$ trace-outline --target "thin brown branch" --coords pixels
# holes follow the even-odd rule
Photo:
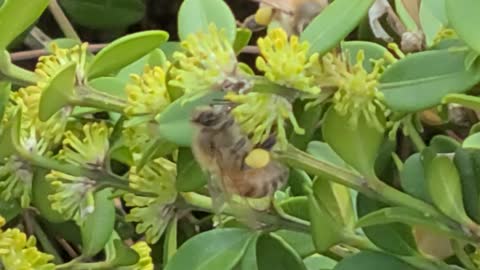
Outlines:
[[[35,59],[41,56],[46,55],[50,53],[45,49],[39,49],[35,50],[32,50],[17,52],[11,54],[11,58],[13,62],[26,60]],[[88,50],[93,53],[97,52],[106,46],[108,44],[92,44],[88,46]]]

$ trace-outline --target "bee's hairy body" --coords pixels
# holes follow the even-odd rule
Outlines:
[[[197,130],[192,147],[193,154],[201,166],[211,175],[217,177],[224,192],[228,194],[236,194],[243,197],[258,198],[272,195],[277,189],[284,185],[288,177],[288,168],[275,161],[270,161],[265,167],[257,169],[249,167],[245,162],[245,157],[252,151],[253,146],[246,136],[242,133],[239,127],[223,105],[218,107],[213,107],[203,108],[195,112],[192,121],[197,128]]]

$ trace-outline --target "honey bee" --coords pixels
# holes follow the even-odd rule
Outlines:
[[[239,126],[229,112],[229,107],[225,105],[216,105],[212,106],[199,108],[193,113],[191,120],[196,129],[192,146],[193,153],[200,166],[209,174],[210,178],[208,182],[208,187],[214,203],[214,209],[220,207],[232,194],[247,198],[259,198],[272,196],[274,192],[285,184],[288,178],[288,168],[282,164],[274,160],[270,160],[265,164],[257,168],[247,165],[245,161],[247,157],[255,148],[246,135],[243,134]],[[263,144],[262,147],[267,149],[273,146],[272,140]]]
[[[292,34],[299,35],[308,24],[328,5],[328,0],[251,0],[260,3],[259,9],[257,10],[256,14],[249,17],[245,20],[245,26],[253,30],[259,30],[263,27],[267,26],[270,22],[278,22],[281,27],[290,35]]]

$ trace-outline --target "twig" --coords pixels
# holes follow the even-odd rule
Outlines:
[[[77,258],[79,255],[75,249],[64,239],[62,238],[58,238],[57,236],[57,241],[67,253],[71,258]]]
[[[38,49],[36,50],[32,50],[17,52],[11,54],[11,60],[14,61],[20,61],[34,59],[44,55],[46,55],[50,53],[48,50],[44,49]],[[92,44],[88,46],[88,50],[93,53],[97,52],[109,44]]]
[[[49,5],[49,9],[57,22],[62,31],[68,39],[69,38],[74,39],[78,41],[82,41],[78,35],[70,22],[67,17],[66,17],[57,0],[51,0]]]

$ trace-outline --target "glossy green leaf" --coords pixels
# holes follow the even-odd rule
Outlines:
[[[341,116],[332,106],[326,114],[324,121],[322,130],[324,139],[337,154],[348,164],[367,177],[374,177],[374,166],[377,154],[384,140],[384,134],[368,124],[364,117],[360,117],[356,128],[352,128],[349,122],[348,116]]]
[[[183,148],[183,147],[179,149],[177,165],[178,166],[177,171],[178,171],[177,175],[176,186],[177,190],[181,192],[187,192],[196,191],[204,186],[207,182],[207,175],[200,166],[194,157],[190,148]]]
[[[319,254],[315,254],[311,256],[310,256],[303,260],[308,270],[323,270],[332,269],[336,266],[337,262],[334,260],[328,257]]]
[[[480,149],[480,133],[474,133],[466,138],[463,142],[462,145],[463,148],[472,149]]]
[[[42,226],[45,230],[48,235],[52,235],[66,240],[73,244],[80,246],[81,244],[81,234],[80,229],[74,221],[70,221],[59,223],[53,223],[46,220],[39,216],[39,220],[43,226]]]
[[[46,170],[39,169],[35,172],[32,184],[32,205],[40,212],[41,216],[50,222],[55,223],[65,222],[65,219],[59,212],[52,209],[50,200],[47,199],[47,197],[55,192],[55,189],[51,186],[50,182],[45,179],[46,174],[50,171]]]
[[[183,269],[196,270],[227,269],[231,269],[239,262],[246,250],[250,241],[255,235],[248,230],[235,228],[229,228],[225,229],[216,229],[199,234],[187,240],[178,250],[165,267],[165,270],[185,270]]]
[[[156,30],[149,30],[128,35],[120,38],[111,43],[97,54],[92,61],[87,70],[87,76],[89,80],[93,79],[97,77],[106,76],[117,71],[149,53],[157,48],[169,38],[168,32]]]
[[[311,235],[307,233],[298,232],[289,230],[279,230],[274,233],[280,237],[300,255],[298,256],[304,257],[309,255],[315,252],[315,247]]]
[[[477,162],[480,161],[480,153],[477,151],[470,151],[462,148],[458,148],[455,153],[454,160],[455,165],[457,168],[460,176],[462,188],[463,200],[464,205],[468,216],[477,222],[480,222],[480,216],[479,193],[480,189],[479,174],[480,170],[479,170]]]
[[[110,238],[114,228],[115,218],[115,207],[113,202],[111,199],[112,193],[110,189],[103,189],[103,190],[96,192],[94,197],[95,201],[95,210],[89,215],[87,217],[81,228],[83,248],[82,249],[82,254],[86,256],[93,256],[103,249]]]
[[[480,53],[480,33],[477,31],[475,26],[480,24],[480,19],[477,15],[477,11],[480,10],[480,2],[476,0],[445,0],[448,19],[451,25],[462,40],[466,42],[471,48]]]
[[[365,270],[378,269],[401,270],[417,270],[417,269],[408,264],[393,256],[382,253],[370,251],[362,251],[354,255],[346,258],[340,261],[333,270]]]
[[[248,29],[244,28],[240,28],[238,29],[237,30],[235,40],[233,44],[233,48],[236,53],[240,53],[243,48],[248,45],[252,35],[252,31]]]
[[[313,241],[317,252],[321,253],[326,251],[334,245],[342,241],[343,236],[341,232],[341,227],[330,214],[325,206],[312,194],[308,197],[309,205],[309,213],[311,220],[311,229]]]
[[[317,159],[322,161],[327,162],[332,164],[346,169],[350,169],[350,168],[341,157],[340,158],[336,152],[326,143],[318,141],[313,141],[309,143],[307,148],[307,152],[312,155]]]
[[[383,74],[380,79],[380,89],[384,94],[386,103],[392,110],[400,112],[414,112],[438,105],[446,94],[465,92],[478,82],[479,78],[475,70],[466,70],[464,62],[466,56],[465,52],[456,52],[448,50],[439,50],[437,51],[428,51],[409,55],[390,66]]]
[[[99,77],[89,81],[89,85],[98,91],[106,93],[110,95],[126,99],[127,95],[125,89],[125,83],[119,79],[115,77]]]
[[[418,27],[415,21],[409,13],[404,4],[404,0],[395,0],[395,9],[401,21],[405,26],[407,31],[414,31],[418,29]]]
[[[404,191],[409,194],[416,198],[420,199],[426,202],[431,202],[428,192],[426,184],[424,168],[422,158],[420,153],[415,153],[406,160],[400,173],[400,183]]]
[[[137,263],[140,258],[137,252],[131,248],[125,245],[121,240],[122,239],[114,239],[113,242],[115,252],[115,256],[114,257],[109,263],[112,267],[117,267],[133,265],[133,264]]]
[[[0,51],[2,51],[19,35],[24,31],[38,19],[49,4],[49,0],[5,0],[4,4],[0,8]]]
[[[159,124],[158,132],[161,137],[180,146],[190,146],[194,131],[194,127],[190,121],[193,112],[197,107],[211,104],[214,100],[223,98],[224,93],[217,91],[215,91],[195,100],[189,101],[184,104],[184,98],[180,98],[168,106],[156,119]]]
[[[357,62],[356,58],[358,53],[361,49],[364,53],[365,59],[363,63],[363,67],[369,72],[373,71],[374,64],[371,60],[385,59],[388,64],[391,64],[391,60],[396,58],[388,51],[388,49],[378,44],[373,42],[363,41],[347,41],[341,43],[342,51],[346,52],[348,56],[349,63],[353,65]]]
[[[350,223],[345,219],[354,219],[354,215],[352,207],[353,205],[351,199],[349,190],[345,187],[339,185],[327,180],[320,177],[317,177],[314,182],[313,187],[313,191],[314,195],[317,200],[334,220],[337,224],[341,224],[345,225]]]
[[[95,29],[119,29],[124,28],[141,20],[145,14],[145,3],[141,0],[92,0],[63,0],[59,2],[64,9],[69,18],[79,25]]]
[[[369,7],[373,4],[374,0],[336,0],[322,11],[306,28],[300,36],[302,41],[308,41],[310,44],[310,53],[314,53],[318,52],[321,56],[333,48],[353,30],[357,27],[360,22],[368,12]]]
[[[446,22],[442,22],[441,16],[446,16],[445,11],[442,12],[441,8],[442,2],[445,6],[444,0],[422,0],[420,6],[420,11],[419,13],[421,26],[424,33],[427,47],[432,47],[434,40],[439,32],[447,25]]]
[[[436,156],[433,160],[426,172],[426,177],[428,190],[434,204],[446,215],[459,222],[470,222],[464,209],[462,191],[459,174],[452,160],[446,156]]]
[[[420,5],[424,5],[428,6],[428,10],[430,10],[433,16],[443,24],[443,25],[448,26],[449,24],[446,8],[446,0],[422,0]]]
[[[257,241],[257,245],[256,250],[257,256],[258,270],[269,270],[273,269],[278,270],[307,270],[301,259],[294,249],[287,244],[284,240],[274,234],[264,234],[259,237]]]
[[[296,197],[292,197],[284,200],[280,202],[280,206],[288,215],[292,216],[308,221],[310,221],[310,217],[308,213],[308,201],[307,197],[303,196],[300,196]]]
[[[293,131],[292,132],[289,139],[290,144],[301,150],[305,150],[315,134],[318,129],[318,125],[325,110],[324,106],[316,106],[305,109],[306,102],[299,102],[294,104],[294,112],[297,117],[298,124],[305,130],[305,134],[298,134]]]
[[[2,200],[0,200],[0,216],[4,218],[6,222],[8,222],[17,216],[22,212],[22,209],[18,201],[15,200],[6,202]]]
[[[8,104],[11,91],[11,83],[9,82],[4,81],[0,81],[0,119],[3,119],[3,117],[6,107]]]
[[[168,225],[165,234],[165,236],[163,254],[163,263],[165,264],[174,256],[177,251],[178,245],[177,241],[178,231],[178,222],[177,218],[173,218]]]
[[[438,153],[452,153],[456,151],[461,145],[459,142],[452,138],[448,136],[439,134],[441,135],[438,135],[434,136],[430,142],[430,147],[431,147]]]
[[[243,256],[238,264],[234,269],[237,270],[258,270],[257,261],[257,245],[258,237],[254,236],[253,236],[249,243],[247,248]]]
[[[233,44],[236,34],[236,23],[234,15],[227,4],[222,0],[184,0],[180,8],[178,14],[178,33],[181,40],[185,40],[189,34],[200,32],[207,32],[209,24],[214,23],[216,27],[225,29],[225,33],[229,41]]]
[[[416,246],[414,237],[411,229],[408,225],[397,223],[389,223],[391,224],[377,225],[364,227],[363,230],[367,237],[377,246],[389,252],[405,256],[416,255]],[[386,207],[386,205],[371,199],[362,194],[358,194],[357,199],[357,210],[359,218]]]
[[[39,119],[42,121],[46,121],[53,115],[58,111],[67,105],[74,94],[75,75],[76,69],[76,64],[72,62],[72,63],[64,67],[50,80],[48,84],[43,91],[40,99],[39,110]]]

